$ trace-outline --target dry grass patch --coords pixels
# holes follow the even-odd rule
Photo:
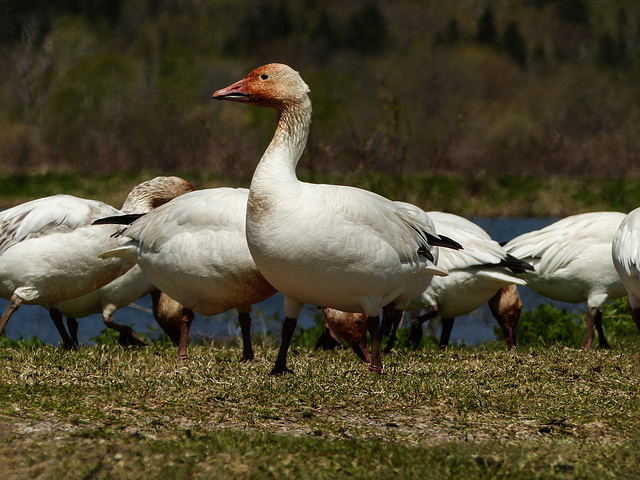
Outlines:
[[[512,475],[535,478],[550,475],[577,475],[595,478],[631,474],[640,460],[638,436],[640,429],[640,369],[635,351],[586,351],[554,347],[537,351],[506,352],[501,350],[454,348],[442,353],[433,349],[387,356],[383,375],[372,375],[348,352],[318,352],[298,349],[291,357],[292,376],[268,376],[276,350],[269,345],[256,348],[258,361],[241,364],[239,348],[216,345],[192,347],[190,363],[178,363],[174,349],[160,346],[127,350],[117,347],[84,347],[73,353],[51,347],[2,349],[0,424],[1,473],[4,479],[30,476],[79,478],[209,476],[224,472],[225,478],[346,477],[378,478],[429,473],[432,478],[477,478]]]

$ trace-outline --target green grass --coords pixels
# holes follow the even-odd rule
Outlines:
[[[302,341],[294,347],[289,361],[296,374],[277,378],[269,375],[276,352],[275,341],[256,346],[255,362],[240,363],[240,347],[219,344],[190,347],[191,360],[186,365],[177,361],[175,349],[160,343],[147,348],[126,349],[116,346],[83,347],[71,353],[50,346],[16,345],[0,348],[0,475],[4,478],[356,478],[636,478],[640,455],[640,368],[638,362],[640,335],[636,335],[622,349],[585,351],[559,346],[506,352],[497,342],[475,349],[453,347],[443,353],[429,346],[417,351],[402,350],[385,358],[383,375],[373,375],[348,351],[321,352],[304,347]]]
[[[392,199],[409,201],[429,210],[443,210],[470,217],[479,216],[491,217],[508,216],[563,216],[586,211],[609,210],[630,211],[640,204],[640,178],[631,178],[560,178],[519,177],[511,175],[493,176],[476,175],[467,177],[451,175],[409,175],[402,177],[376,172],[371,172],[352,177],[320,175],[311,176],[301,168],[298,173],[302,180],[318,183],[349,184],[373,191]],[[160,171],[154,172],[147,171],[88,175],[64,172],[17,174],[0,177],[0,208],[6,208],[31,199],[62,193],[100,200],[119,207],[132,187],[141,182],[157,175],[175,174]],[[224,177],[212,172],[178,172],[177,174],[192,182],[196,188],[206,188],[224,185],[229,186],[248,186],[248,180],[242,181]]]

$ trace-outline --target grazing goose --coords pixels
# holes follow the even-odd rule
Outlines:
[[[425,291],[411,302],[408,308],[411,311],[427,308],[428,312],[412,319],[410,334],[407,341],[407,346],[419,343],[422,335],[422,323],[439,315],[442,320],[442,330],[439,348],[444,349],[448,344],[455,318],[472,312],[495,297],[493,303],[499,304],[502,299],[503,306],[495,312],[509,312],[509,318],[501,313],[495,317],[502,329],[508,348],[514,348],[516,342],[515,331],[517,320],[513,318],[514,310],[519,313],[517,305],[520,300],[516,289],[501,290],[511,284],[526,285],[526,281],[515,275],[534,270],[530,264],[509,254],[480,227],[474,223],[462,217],[449,213],[432,211],[427,213],[433,222],[437,231],[448,236],[455,236],[465,249],[457,251],[441,249],[438,264],[450,274],[446,277],[436,277]],[[512,301],[509,310],[504,304],[508,298]]]
[[[268,64],[252,71],[246,77],[230,86],[215,92],[212,98],[274,108],[278,113],[276,133],[257,166],[251,182],[247,210],[247,239],[250,251],[261,273],[284,297],[284,318],[281,345],[272,374],[291,372],[286,365],[288,347],[304,304],[324,306],[367,315],[367,327],[372,339],[371,371],[381,372],[379,311],[383,307],[393,303],[398,310],[403,310],[410,301],[427,287],[433,275],[446,274],[434,264],[432,250],[435,245],[461,249],[459,244],[445,237],[438,236],[429,225],[416,218],[405,208],[377,194],[349,186],[309,184],[299,181],[294,171],[306,144],[312,113],[308,87],[297,72],[284,64]]]
[[[113,313],[118,309],[128,305],[139,298],[152,292],[155,288],[138,266],[134,265],[130,270],[106,285],[79,297],[64,301],[58,306],[58,310],[67,318],[67,323],[72,342],[78,345],[77,330],[77,318],[82,318],[95,313],[101,313],[105,326],[120,332],[120,343],[127,345],[143,345],[147,343],[128,326],[117,324],[113,318]],[[128,195],[121,209],[124,214],[137,214],[146,213],[178,196],[194,190],[193,186],[182,178],[173,176],[169,177],[161,176],[144,182],[136,186]]]
[[[241,188],[215,188],[195,191],[183,195],[139,218],[119,232],[119,237],[132,239],[127,245],[104,253],[103,257],[122,257],[136,262],[152,284],[184,307],[180,333],[178,355],[181,360],[188,360],[187,342],[189,329],[195,312],[205,315],[216,315],[234,308],[238,311],[244,346],[243,360],[252,360],[254,356],[251,344],[250,331],[252,305],[261,302],[277,292],[258,271],[247,246],[245,224],[248,190]]]
[[[418,346],[422,337],[422,326],[424,322],[437,316],[442,318],[443,326],[439,348],[444,349],[448,344],[455,318],[473,311],[488,302],[500,326],[509,349],[515,346],[515,330],[522,306],[515,284],[525,286],[526,282],[515,275],[533,269],[531,265],[510,255],[480,227],[464,218],[453,214],[441,212],[425,212],[412,205],[396,202],[412,208],[415,214],[431,219],[437,232],[449,236],[455,236],[463,246],[465,250],[439,249],[438,266],[446,270],[450,275],[442,277],[434,277],[427,289],[410,302],[407,310],[412,311],[427,308],[429,312],[412,319],[407,346]],[[359,336],[354,325],[355,319],[332,312],[333,323],[327,322],[329,328],[333,329],[333,324],[337,324],[343,330],[336,333],[352,345],[358,342]],[[384,352],[389,352],[393,346],[401,317],[392,318],[386,317],[383,333],[392,333]],[[327,330],[321,337],[321,341],[329,341],[331,335]]]
[[[587,302],[588,308],[586,333],[583,348],[588,349],[592,347],[594,323],[598,332],[600,347],[609,348],[602,326],[602,314],[599,307],[607,300],[626,296],[626,291],[614,266],[611,253],[614,236],[626,214],[615,212],[591,212],[564,218],[542,229],[526,233],[511,240],[505,244],[505,249],[511,254],[532,264],[536,270],[521,276],[528,281],[527,287],[546,298],[573,303]]]
[[[152,312],[155,320],[176,347],[179,347],[181,327],[183,314],[183,306],[163,292],[159,290],[155,290],[151,292],[152,304]]]
[[[615,268],[625,288],[628,295],[628,304],[632,318],[640,332],[640,207],[631,212],[624,218],[614,236],[612,244],[612,257]]]
[[[510,350],[516,346],[516,327],[519,321],[522,311],[523,306],[519,292],[515,283],[501,288],[488,302],[489,308],[500,327],[504,339]]]
[[[16,309],[22,304],[46,305],[67,349],[73,348],[73,343],[64,326],[59,308],[60,302],[80,296],[99,288],[123,274],[132,267],[134,263],[116,259],[104,259],[97,257],[105,248],[121,246],[126,240],[112,237],[116,230],[112,225],[91,226],[93,220],[122,212],[104,203],[65,195],[57,195],[31,201],[0,212],[0,296],[9,299],[9,305],[0,319],[0,334]]]
[[[337,337],[341,338],[347,342],[362,361],[369,362],[369,355],[366,340],[366,329],[362,331],[362,315],[349,313],[323,307],[323,313],[325,317],[325,325],[315,347],[316,349],[321,348],[328,350],[343,346]],[[498,321],[505,340],[511,334],[515,344],[515,328],[520,318],[522,303],[516,285],[512,284],[500,289],[488,302],[491,312]],[[414,332],[414,323],[406,346],[418,345],[422,336],[422,330],[421,325],[415,325],[416,331],[419,327],[419,333]]]
[[[367,320],[366,315],[359,313],[353,313],[345,312],[327,307],[323,307],[322,310],[325,320],[322,332],[315,345],[315,349],[331,350],[337,347],[343,348],[343,345],[337,337],[346,340],[360,359],[366,362],[370,361],[366,335],[367,331]]]

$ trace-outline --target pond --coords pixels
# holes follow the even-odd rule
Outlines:
[[[11,318],[5,329],[6,335],[12,339],[29,338],[36,335],[44,343],[57,344],[61,341],[47,310],[39,306],[23,305]],[[495,339],[493,327],[497,325],[486,305],[473,313],[457,318],[451,335],[450,344],[475,345]],[[487,231],[496,241],[503,242],[523,233],[542,228],[554,222],[556,218],[476,218],[472,220]],[[211,317],[196,315],[190,332],[192,341],[198,343],[206,339],[239,337],[239,328],[235,311]],[[132,326],[136,330],[155,340],[162,332],[151,315],[151,301],[148,295],[140,299],[134,305],[118,310],[114,316],[116,322]],[[252,331],[254,335],[264,335],[269,332],[280,332],[283,309],[283,298],[278,294],[254,307]],[[586,311],[586,304],[568,304],[545,299],[525,287],[518,287],[522,298],[524,309],[530,310],[544,302],[550,302],[556,307],[571,310]],[[93,344],[93,338],[97,336],[104,327],[101,316],[97,314],[79,320],[78,340],[83,344]],[[319,312],[316,307],[305,306],[298,323],[298,329],[308,328],[316,324]],[[439,320],[432,325],[434,334],[439,336]],[[0,298],[0,309],[4,311],[9,301]]]

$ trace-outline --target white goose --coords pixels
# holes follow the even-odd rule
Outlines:
[[[315,346],[316,349],[322,348],[328,350],[344,346],[337,338],[341,338],[349,344],[360,359],[366,362],[370,360],[366,339],[366,315],[349,313],[325,307],[322,310],[325,317],[325,323],[322,333]],[[509,338],[510,332],[515,343],[515,327],[519,320],[522,308],[522,303],[516,285],[510,284],[500,289],[488,302],[491,312],[498,321],[505,339]],[[422,334],[422,329],[420,325],[412,322],[410,336],[406,346],[419,344]],[[449,342],[444,342],[441,338],[441,345]],[[418,334],[412,329],[419,329]]]
[[[526,285],[526,281],[515,275],[533,269],[531,265],[510,255],[480,227],[465,218],[453,214],[441,212],[425,212],[413,205],[397,202],[410,208],[418,215],[431,220],[437,232],[449,236],[456,236],[465,250],[439,249],[438,266],[446,270],[449,276],[434,277],[427,289],[411,301],[407,309],[413,311],[428,308],[429,312],[412,319],[407,346],[420,344],[422,334],[422,323],[439,315],[444,323],[439,347],[444,349],[448,344],[455,318],[473,311],[488,302],[495,317],[501,328],[508,347],[515,347],[515,328],[519,319],[522,305],[515,285]],[[360,358],[360,334],[357,323],[359,318],[324,309],[328,327],[319,340],[330,346],[331,330],[340,329],[336,334],[349,342]],[[393,346],[401,316],[384,320],[383,334],[392,332],[384,352],[389,352]]]
[[[213,315],[237,308],[244,344],[243,359],[250,360],[254,358],[250,336],[251,312],[252,304],[259,303],[277,292],[258,271],[247,246],[245,230],[245,224],[248,189],[216,188],[194,191],[183,195],[137,219],[120,232],[120,237],[132,239],[126,246],[103,253],[103,257],[121,257],[136,261],[151,283],[184,307],[179,343],[178,355],[181,360],[188,360],[187,344],[189,328],[194,316],[193,311],[206,315]]]
[[[439,315],[443,324],[440,342],[440,349],[447,347],[455,318],[472,312],[493,299],[493,303],[502,304],[494,315],[502,330],[506,343],[511,350],[516,344],[515,329],[519,316],[521,303],[516,289],[502,289],[510,285],[526,285],[526,281],[520,278],[515,274],[533,270],[531,265],[509,254],[478,225],[462,217],[449,213],[433,211],[427,213],[433,222],[437,231],[448,236],[454,236],[463,245],[464,249],[457,251],[441,249],[438,264],[450,274],[446,277],[436,277],[422,294],[415,298],[408,307],[409,312],[427,308],[429,312],[412,319],[407,346],[419,343],[422,335],[422,323]],[[510,300],[509,308],[504,304]]]
[[[120,342],[126,345],[133,344],[145,344],[144,340],[137,335],[129,326],[117,324],[112,317],[116,310],[128,305],[139,298],[152,292],[156,289],[138,266],[134,265],[130,270],[106,285],[79,297],[64,301],[58,306],[58,310],[66,317],[70,335],[74,346],[78,344],[77,332],[78,324],[76,320],[95,313],[101,313],[105,326],[120,332]],[[161,176],[144,182],[134,187],[127,197],[121,209],[124,214],[142,214],[168,202],[174,198],[183,194],[194,190],[193,186],[182,178],[173,176],[169,177]],[[154,309],[158,297],[154,296]]]
[[[22,303],[46,305],[55,324],[62,337],[65,348],[72,348],[73,344],[62,322],[62,316],[58,309],[60,302],[83,295],[104,285],[126,272],[134,264],[120,259],[102,259],[97,256],[108,246],[116,247],[124,243],[124,239],[110,237],[117,229],[112,225],[92,226],[92,221],[105,216],[119,214],[118,210],[101,202],[64,195],[58,195],[31,201],[0,212],[0,296],[9,299],[9,305],[0,319],[0,333],[13,313]]]
[[[526,233],[511,240],[505,244],[505,248],[509,253],[534,265],[535,271],[522,276],[528,281],[528,287],[542,296],[556,300],[573,303],[587,302],[588,308],[586,333],[583,347],[587,349],[592,347],[594,323],[598,332],[600,347],[609,348],[602,326],[602,314],[599,307],[607,300],[618,298],[627,295],[624,286],[614,266],[611,254],[613,237],[626,215],[619,212],[591,212],[564,218],[542,229]]]
[[[640,207],[631,212],[624,218],[614,236],[612,244],[612,257],[615,268],[625,288],[628,295],[628,304],[632,318],[640,332]]]
[[[315,345],[315,349],[331,350],[337,347],[345,348],[338,338],[339,337],[347,341],[358,357],[365,362],[369,362],[370,360],[366,336],[367,332],[367,316],[361,313],[353,313],[345,312],[327,307],[321,307],[325,320],[322,332]]]
[[[460,249],[457,243],[438,235],[404,208],[385,198],[368,191],[346,186],[309,184],[297,180],[295,169],[307,141],[312,112],[308,86],[292,68],[281,64],[269,64],[254,70],[238,82],[213,94],[213,98],[273,108],[279,113],[275,135],[256,168],[251,184],[247,210],[247,239],[251,253],[261,273],[285,298],[282,342],[272,374],[290,372],[286,365],[287,350],[300,313],[305,303],[336,308],[340,310],[367,314],[367,328],[372,338],[371,371],[381,371],[379,310],[392,302],[402,311],[411,299],[424,290],[434,274],[444,274],[433,263],[431,249],[435,244]]]

